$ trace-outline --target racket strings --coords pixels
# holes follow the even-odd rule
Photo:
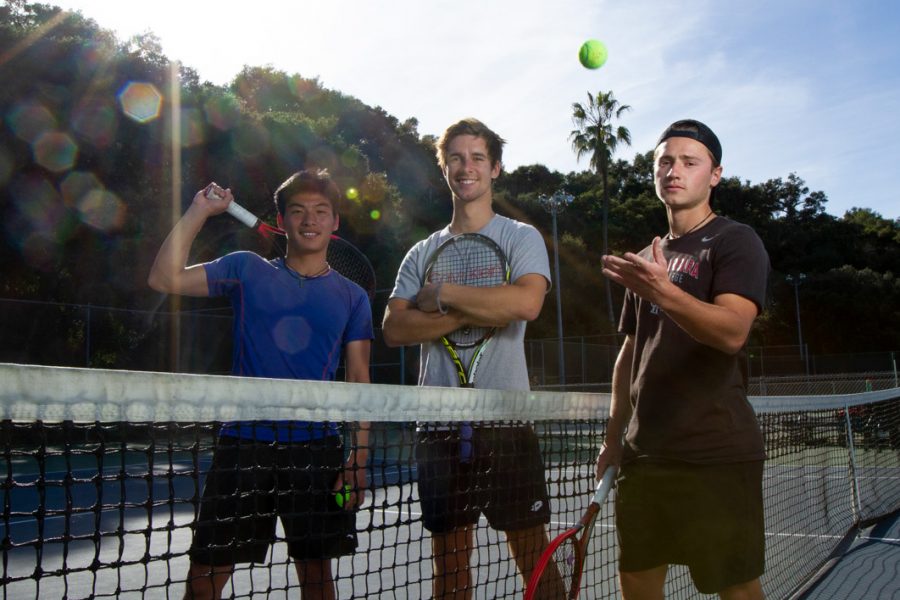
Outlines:
[[[567,538],[554,550],[553,557],[553,563],[556,565],[563,582],[565,590],[570,591],[575,583],[576,575],[579,568],[578,543],[577,537],[573,535]]]
[[[375,297],[375,275],[373,267],[366,256],[348,242],[336,236],[332,236],[327,253],[327,259],[332,268],[364,289],[369,297],[370,301]]]
[[[504,259],[492,245],[476,237],[463,237],[448,245],[436,258],[427,281],[434,283],[448,283],[472,287],[495,287],[505,283],[507,272]],[[447,336],[450,341],[459,346],[464,347],[474,345],[491,332],[493,328],[466,326],[453,332]]]

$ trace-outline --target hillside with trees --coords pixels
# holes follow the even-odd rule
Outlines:
[[[288,174],[301,168],[327,168],[342,188],[359,191],[341,207],[341,234],[361,248],[375,265],[380,289],[374,308],[377,322],[401,259],[410,246],[450,218],[450,197],[434,157],[435,135],[420,133],[415,118],[401,122],[378,106],[325,87],[316,79],[261,66],[247,66],[225,87],[201,81],[196,72],[165,57],[152,33],[121,41],[89,19],[46,5],[10,0],[0,7],[0,207],[2,217],[0,327],[6,345],[0,360],[77,365],[69,357],[91,334],[97,367],[171,369],[171,354],[157,347],[179,331],[152,319],[153,314],[222,314],[221,301],[163,298],[146,287],[147,273],[161,241],[197,191],[211,180],[231,189],[243,205],[274,223],[273,190]],[[809,189],[799,173],[753,183],[734,177],[723,179],[713,204],[718,213],[752,225],[763,239],[772,260],[771,303],[752,334],[754,345],[796,345],[795,291],[800,294],[804,338],[812,352],[845,353],[896,350],[900,336],[900,224],[862,207],[835,218],[826,212],[827,194]],[[612,92],[591,90],[588,104],[573,103],[573,151],[591,156],[591,169],[563,174],[539,165],[522,166],[502,175],[495,187],[497,211],[534,224],[546,237],[551,253],[550,218],[538,199],[564,188],[575,200],[559,217],[564,327],[567,335],[599,335],[615,333],[609,315],[618,316],[623,291],[612,284],[607,294],[598,266],[604,244],[613,252],[637,250],[666,231],[665,211],[653,192],[651,152],[637,148],[632,160],[613,160],[630,142],[621,103],[601,120],[607,134],[590,136],[590,105],[613,99]],[[271,253],[264,241],[226,217],[212,220],[197,239],[192,260],[203,261],[239,248]],[[556,336],[556,304],[551,293],[539,320],[528,329],[531,338]],[[91,327],[67,306],[111,307]]]

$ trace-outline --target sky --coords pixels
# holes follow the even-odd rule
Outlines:
[[[572,105],[602,90],[631,107],[617,123],[630,129],[633,145],[619,148],[616,157],[627,160],[652,149],[662,129],[679,118],[694,118],[708,124],[722,141],[724,174],[755,184],[796,173],[811,190],[827,194],[826,212],[839,217],[853,207],[869,208],[890,219],[900,219],[900,109],[900,4],[878,0],[755,0],[747,3],[730,0],[335,0],[307,1],[157,0],[151,4],[96,0],[47,0],[51,4],[78,11],[124,39],[150,30],[159,37],[166,56],[196,70],[202,80],[227,85],[245,65],[267,66],[319,80],[324,87],[354,96],[370,106],[380,106],[401,121],[416,117],[420,134],[438,135],[451,123],[468,115],[480,119],[506,139],[505,169],[538,163],[563,173],[589,169],[587,156],[578,162],[571,148]],[[581,43],[589,38],[604,41],[610,55],[606,64],[596,71],[583,68],[576,57]]]

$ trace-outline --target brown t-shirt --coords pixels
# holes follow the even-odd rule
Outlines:
[[[635,347],[631,384],[632,417],[626,435],[625,459],[675,460],[701,464],[718,464],[765,459],[765,453],[762,435],[754,412],[746,397],[748,371],[745,351],[730,355],[698,342],[677,325],[657,306],[627,291],[619,331],[634,336]],[[718,294],[733,293],[753,301],[761,312],[765,301],[769,259],[761,240],[750,227],[719,216],[702,228],[680,238],[663,241],[662,248],[667,260],[670,280],[683,290],[702,301],[711,303]],[[639,254],[652,261],[651,248],[647,247]]]

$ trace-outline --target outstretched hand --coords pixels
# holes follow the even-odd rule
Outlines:
[[[629,252],[620,257],[612,255],[606,255],[601,258],[603,266],[602,273],[611,280],[629,289],[640,297],[653,301],[657,299],[665,287],[670,284],[668,273],[668,264],[661,248],[661,240],[657,235],[652,242],[652,261],[647,260],[636,254]]]

